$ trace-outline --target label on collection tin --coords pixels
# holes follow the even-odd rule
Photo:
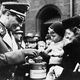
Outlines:
[[[46,69],[44,70],[30,70],[30,78],[37,79],[47,78],[46,77]]]

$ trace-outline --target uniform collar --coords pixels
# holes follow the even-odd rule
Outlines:
[[[0,35],[3,36],[6,34],[6,28],[4,24],[0,21]]]

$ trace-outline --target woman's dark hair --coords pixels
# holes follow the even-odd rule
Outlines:
[[[64,37],[65,31],[65,29],[62,23],[63,22],[58,21],[54,22],[51,26],[50,24],[50,28],[54,30],[56,33],[62,37]]]
[[[74,32],[75,37],[74,41],[76,41],[80,43],[80,28],[76,27],[72,27],[69,29],[73,32]]]

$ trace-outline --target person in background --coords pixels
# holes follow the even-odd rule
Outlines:
[[[40,36],[37,32],[34,36],[34,39],[38,42],[40,40]]]
[[[42,52],[44,52],[46,47],[46,45],[44,41],[38,41],[38,49],[39,53]]]
[[[12,78],[12,74],[13,70],[12,66],[13,67],[16,65],[20,64],[25,63],[25,56],[28,55],[26,56],[31,56],[32,54],[33,58],[36,54],[36,51],[38,50],[27,49],[19,50],[15,50],[14,52],[13,45],[11,38],[12,40],[11,36],[12,36],[11,32],[12,33],[10,30],[10,27],[13,25],[19,25],[19,26],[23,23],[24,19],[23,19],[25,16],[25,14],[29,7],[29,4],[25,3],[24,5],[24,3],[12,2],[4,2],[1,4],[1,8],[0,12],[1,10],[0,19],[0,32],[1,30],[0,35],[0,80],[11,80]]]
[[[13,33],[15,43],[14,41],[14,43],[17,50],[21,49],[25,49],[25,45],[23,41],[23,32],[20,28],[20,26],[18,26],[14,28],[12,33]],[[23,68],[24,68],[23,64],[19,65],[18,64],[15,68],[14,76],[15,80],[17,80],[22,79],[23,80],[25,74],[23,74],[23,70],[24,72]],[[13,26],[12,25],[12,27],[13,27]],[[22,74],[21,75],[21,73],[22,73]],[[18,78],[19,78],[20,79],[18,79]]]
[[[26,48],[29,48],[29,42],[32,38],[33,40],[34,34],[32,33],[27,33],[27,35],[25,37]]]
[[[28,48],[37,49],[37,40],[34,38],[29,40]]]
[[[15,47],[18,47],[18,49],[24,49],[25,47],[25,43],[23,39],[23,31],[19,28],[21,27],[17,27],[15,31],[13,33],[16,43]]]
[[[37,44],[39,37],[38,39],[38,35],[34,35],[33,33],[28,33],[27,36],[27,41],[26,45],[27,43],[27,48],[37,49]]]

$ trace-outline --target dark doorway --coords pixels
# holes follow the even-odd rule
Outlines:
[[[36,23],[37,31],[40,35],[42,40],[45,40],[45,37],[48,32],[48,28],[55,20],[59,20],[61,17],[61,13],[60,9],[56,6],[52,4],[47,4],[49,5],[46,5],[40,9],[36,17]]]
[[[41,37],[41,40],[44,40],[45,42],[45,37],[48,32],[48,27],[52,24],[43,24],[45,23],[41,24],[41,32],[40,30],[41,34],[40,33]]]

